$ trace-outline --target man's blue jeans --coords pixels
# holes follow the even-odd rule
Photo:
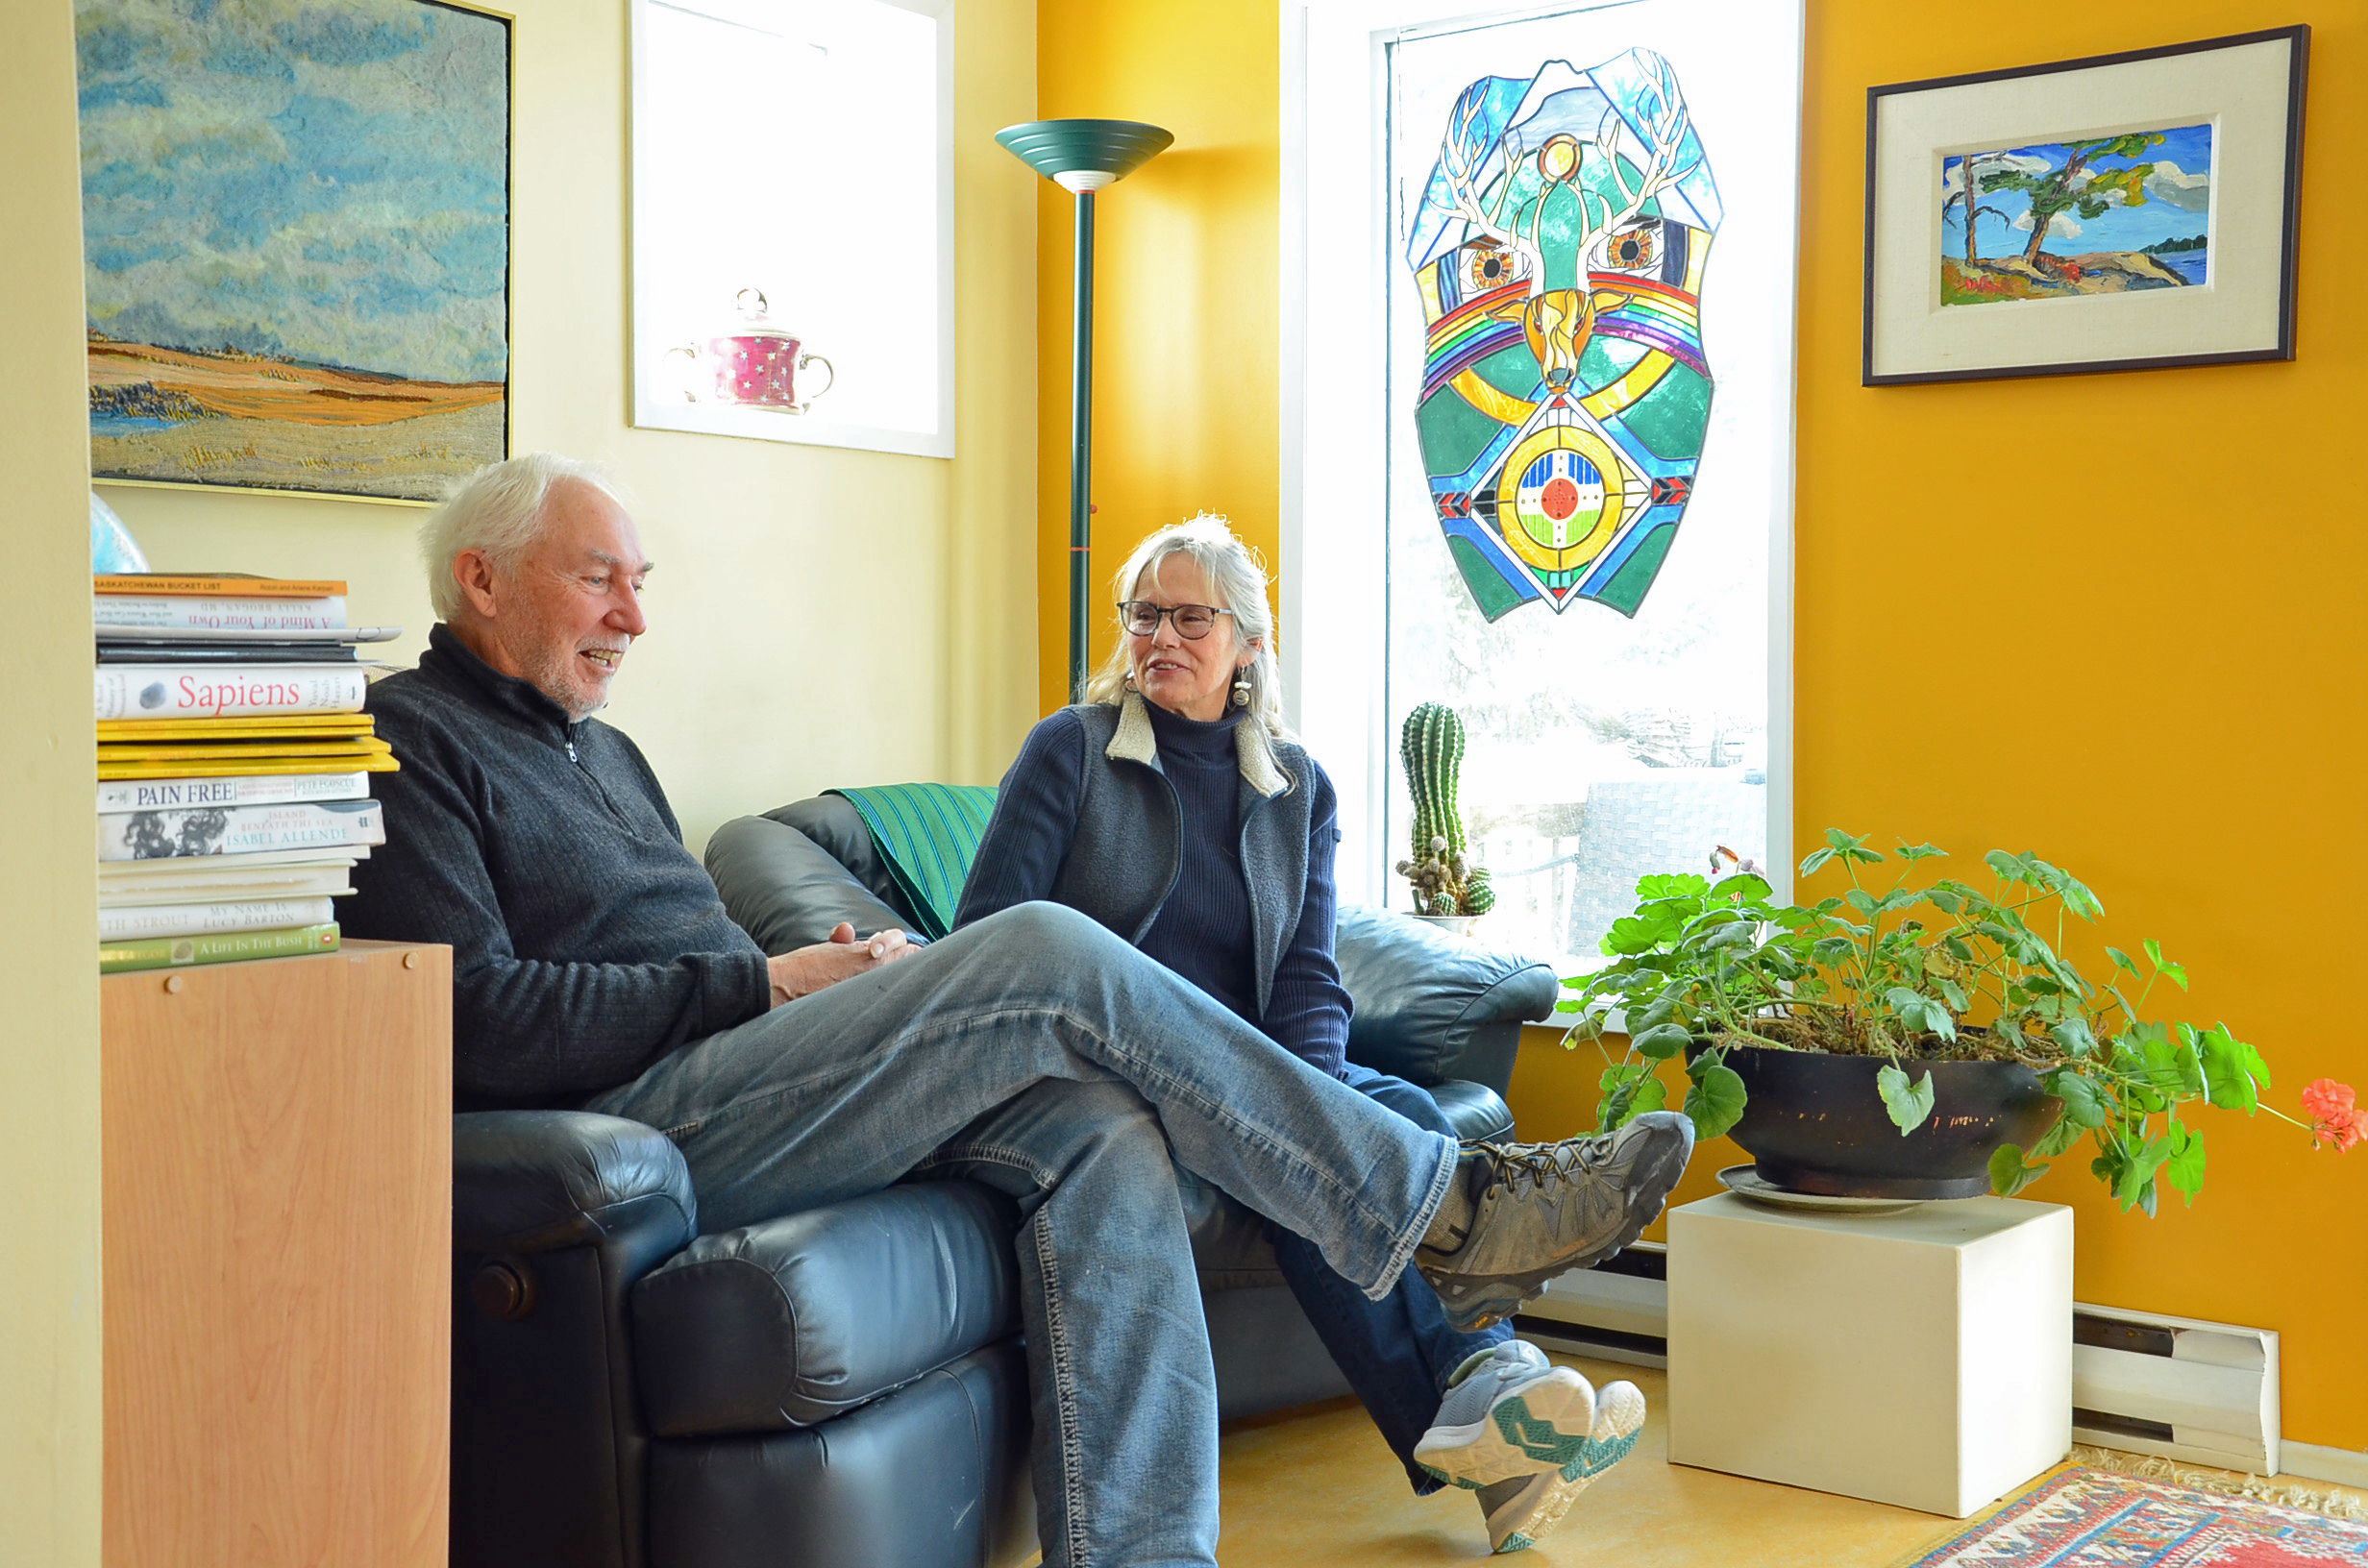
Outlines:
[[[1387,1294],[1374,1300],[1330,1267],[1318,1248],[1299,1236],[1274,1226],[1270,1230],[1281,1273],[1318,1335],[1405,1469],[1417,1494],[1434,1493],[1443,1483],[1415,1463],[1413,1449],[1431,1424],[1450,1375],[1467,1358],[1514,1336],[1510,1323],[1466,1334],[1451,1327],[1434,1287],[1410,1266]],[[1418,1126],[1452,1139],[1454,1129],[1430,1094],[1411,1083],[1350,1064],[1344,1078],[1352,1088]]]
[[[1018,1238],[1035,1427],[1034,1477],[1048,1568],[1211,1568],[1218,1532],[1215,1381],[1175,1171],[1177,1164],[1309,1240],[1333,1272],[1370,1294],[1387,1294],[1401,1277],[1453,1174],[1456,1147],[1300,1061],[1087,917],[1055,905],[1029,903],[975,923],[905,959],[669,1053],[633,1082],[597,1096],[587,1107],[662,1128],[686,1156],[705,1229],[726,1229],[874,1191],[918,1169],[987,1180],[1019,1198],[1025,1222]]]

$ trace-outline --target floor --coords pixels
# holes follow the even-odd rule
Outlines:
[[[1643,1389],[1652,1415],[1637,1449],[1583,1494],[1559,1529],[1531,1552],[1503,1557],[1504,1568],[1565,1568],[1579,1564],[1642,1568],[1884,1568],[1961,1527],[1958,1523],[1912,1511],[1666,1463],[1663,1373],[1558,1356],[1597,1384],[1624,1377]],[[1413,1568],[1490,1560],[1477,1503],[1460,1490],[1415,1498],[1395,1461],[1360,1408],[1343,1399],[1229,1429],[1222,1442],[1223,1530],[1220,1555],[1223,1568]]]

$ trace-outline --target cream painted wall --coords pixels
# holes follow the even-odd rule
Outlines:
[[[608,714],[650,754],[696,850],[718,822],[839,785],[929,779],[994,782],[1035,716],[1035,194],[1029,174],[992,142],[993,131],[1035,112],[1035,11],[1029,0],[963,0],[956,24],[957,458],[948,461],[627,429],[627,12],[622,0],[516,0],[513,192],[514,450],[553,450],[610,462],[636,494],[644,544],[659,567],[646,600],[653,628],[630,654]],[[356,617],[408,627],[399,657],[414,655],[432,619],[412,541],[418,507],[108,486],[105,490],[160,570],[229,569],[349,579]]]
[[[0,822],[7,823],[8,897],[0,900],[0,988],[9,1015],[0,1031],[0,1189],[9,1195],[8,1220],[0,1226],[0,1565],[86,1568],[100,1561],[101,1384],[98,991],[91,943],[97,920],[88,822],[96,784],[88,684],[86,408],[71,0],[12,0],[0,65],[0,210],[9,213],[12,237],[0,257],[0,467],[9,482],[6,521],[12,602],[0,621],[0,667],[8,671],[0,760]]]

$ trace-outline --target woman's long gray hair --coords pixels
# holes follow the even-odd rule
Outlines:
[[[1158,566],[1172,556],[1186,556],[1199,566],[1221,602],[1217,607],[1232,611],[1237,635],[1243,645],[1257,644],[1247,674],[1251,689],[1244,722],[1273,762],[1271,742],[1293,738],[1284,722],[1273,618],[1269,601],[1269,577],[1257,554],[1232,532],[1227,519],[1219,514],[1202,513],[1153,533],[1136,549],[1116,576],[1116,600],[1126,600],[1136,596],[1147,573],[1155,577]],[[1093,703],[1118,704],[1125,695],[1131,668],[1128,638],[1122,631],[1110,655],[1087,681],[1086,698]]]

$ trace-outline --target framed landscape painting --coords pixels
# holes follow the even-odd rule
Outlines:
[[[508,441],[510,21],[498,13],[421,0],[77,0],[92,478],[96,479],[430,502],[456,478],[506,455]]]
[[[1863,382],[1881,384],[2293,358],[2296,235],[2308,28],[2299,26],[2147,50],[1869,89]]]

